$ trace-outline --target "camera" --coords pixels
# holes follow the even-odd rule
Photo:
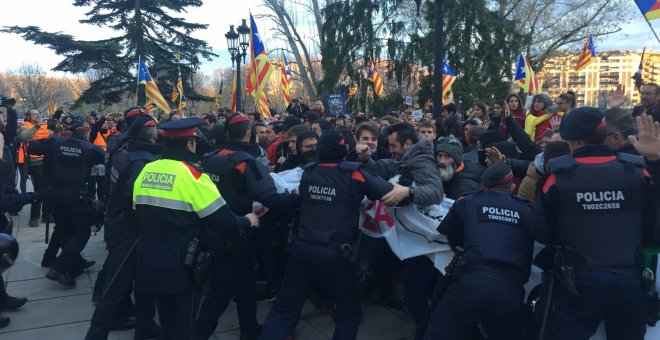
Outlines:
[[[0,107],[4,107],[8,109],[15,105],[16,104],[16,100],[14,98],[10,98],[3,96],[5,95],[0,95]]]

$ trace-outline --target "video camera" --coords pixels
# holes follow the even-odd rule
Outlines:
[[[10,98],[3,96],[5,95],[0,95],[0,107],[4,107],[8,109],[15,105],[16,104],[16,100],[14,98]]]

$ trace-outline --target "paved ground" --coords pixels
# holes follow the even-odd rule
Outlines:
[[[106,256],[105,244],[100,233],[91,237],[83,255],[88,259],[97,261],[96,265],[79,277],[75,288],[67,288],[45,278],[46,270],[40,264],[45,247],[44,240],[45,224],[35,229],[27,226],[29,206],[15,219],[14,236],[19,240],[20,252],[16,264],[3,275],[9,295],[24,296],[30,300],[24,307],[17,311],[3,313],[12,319],[9,326],[0,330],[0,340],[62,340],[83,339],[89,324],[93,309],[91,298],[93,284]],[[409,316],[404,313],[384,308],[367,300],[362,302],[364,318],[360,328],[358,339],[372,339],[387,340],[410,339],[414,331],[414,326]],[[296,330],[297,339],[331,339],[334,328],[333,319],[326,313],[318,310],[307,302],[303,311],[303,317]],[[238,324],[235,307],[232,303],[220,320],[214,339],[239,339]],[[109,339],[133,340],[132,331],[112,332]],[[258,308],[258,319],[262,323],[270,308],[270,303],[260,302]]]

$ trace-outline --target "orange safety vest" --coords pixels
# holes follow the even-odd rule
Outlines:
[[[42,124],[31,139],[32,141],[46,139],[49,137],[49,133],[48,128],[46,124]],[[33,128],[35,124],[29,121],[26,121],[21,124],[26,126],[30,129]],[[43,156],[39,155],[37,155],[29,154],[30,158],[33,159],[43,158]],[[26,144],[25,151],[27,154],[27,146]]]
[[[104,151],[106,151],[107,145],[107,138],[116,132],[117,131],[113,128],[114,129],[109,130],[104,134],[103,134],[99,132],[96,137],[93,143],[94,144],[101,147]]]

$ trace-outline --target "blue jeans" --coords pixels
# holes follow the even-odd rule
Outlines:
[[[354,270],[347,260],[340,258],[337,251],[329,246],[302,241],[294,241],[291,247],[291,252],[282,285],[275,302],[265,321],[261,334],[260,339],[265,340],[271,339],[278,340],[284,339],[292,331],[300,317],[301,310],[308,295],[312,283],[318,282],[329,298],[337,303],[337,307],[335,321],[336,325],[333,340],[355,339],[362,316],[360,306],[354,290]]]
[[[547,330],[545,339],[580,340],[587,340],[596,332],[601,321],[604,320],[608,340],[642,339],[645,330],[644,315],[645,302],[640,280],[629,275],[600,271],[580,273],[577,282],[577,288],[580,296],[576,299],[571,297],[566,289],[557,282],[555,283],[552,300],[554,307],[548,318]]]

